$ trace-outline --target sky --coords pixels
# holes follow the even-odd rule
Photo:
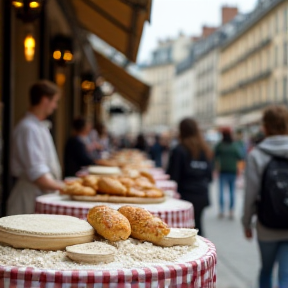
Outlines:
[[[241,13],[251,12],[255,6],[258,0],[152,0],[152,6],[151,23],[146,23],[145,25],[138,56],[138,62],[144,62],[149,56],[151,51],[156,47],[158,39],[163,39],[176,37],[181,30],[184,34],[194,36],[200,35],[201,31],[202,25],[207,25],[218,26],[221,22],[221,6],[226,5],[233,6],[237,6]]]

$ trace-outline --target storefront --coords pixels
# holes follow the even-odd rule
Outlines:
[[[1,215],[5,214],[5,203],[12,185],[9,160],[10,150],[10,141],[13,129],[17,123],[23,116],[28,107],[28,91],[32,83],[43,78],[56,82],[62,91],[62,97],[57,111],[51,120],[53,127],[51,131],[55,142],[60,161],[63,159],[63,146],[70,133],[70,127],[73,117],[82,113],[83,103],[81,88],[81,75],[90,70],[96,78],[99,73],[96,58],[88,39],[88,33],[93,33],[124,54],[128,60],[135,61],[137,54],[144,24],[150,18],[151,0],[139,1],[125,1],[113,0],[113,6],[110,0],[109,5],[104,1],[63,0],[31,1],[27,0],[11,1],[1,1],[0,14],[0,68],[1,100],[4,106],[3,114],[1,118],[3,130],[1,135],[4,140],[2,155],[3,174],[1,183],[4,192],[2,196]],[[24,3],[34,6],[29,2],[37,3],[39,10],[39,15],[30,19],[24,18],[23,11],[17,10]],[[69,56],[65,61],[57,57],[57,42],[60,36],[60,42],[66,42]],[[24,49],[25,43],[29,46]],[[141,103],[141,107],[147,105]]]

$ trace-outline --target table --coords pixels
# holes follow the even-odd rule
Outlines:
[[[162,288],[166,287],[173,288],[216,288],[216,268],[217,256],[214,244],[207,240],[202,238],[208,244],[208,249],[205,255],[193,261],[167,265],[160,265],[150,266],[146,268],[109,270],[60,270],[44,269],[25,267],[0,266],[0,287],[3,288],[59,288],[116,288],[142,288],[140,287],[150,288],[157,287]]]
[[[161,181],[156,181],[156,185],[158,188],[163,190],[167,194],[171,197],[178,199],[182,198],[181,197],[179,193],[177,192],[178,186],[176,182],[172,180],[159,180]]]
[[[117,209],[126,204],[103,203],[72,201],[69,196],[56,194],[51,194],[42,196],[36,198],[36,213],[45,214],[49,214],[68,215],[80,218],[85,220],[89,209],[97,205],[107,205],[115,209]],[[164,221],[171,227],[178,228],[189,228],[194,227],[194,216],[193,205],[189,202],[172,198],[168,198],[164,203],[156,204],[137,204],[136,206],[145,208],[149,211],[154,215],[160,217]]]

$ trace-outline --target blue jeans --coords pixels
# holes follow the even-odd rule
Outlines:
[[[234,208],[234,198],[235,190],[236,174],[232,173],[220,173],[219,186],[219,198],[220,212],[223,213],[224,213],[224,192],[225,184],[227,184],[229,188],[230,201],[230,205],[229,208],[231,212]]]
[[[288,240],[286,241],[281,241],[269,242],[259,241],[259,246],[260,250],[262,267],[261,268],[259,280],[260,284],[259,283],[259,288],[272,288],[272,274],[274,265],[277,261],[279,265],[278,280],[278,288],[288,288]]]

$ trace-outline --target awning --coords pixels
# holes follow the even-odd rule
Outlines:
[[[136,61],[139,46],[145,21],[150,21],[151,7],[152,0],[73,0],[74,9],[79,23],[86,29],[93,33],[125,55],[130,60],[134,62]]]
[[[134,105],[136,109],[137,109],[141,112],[145,112],[147,108],[149,100],[150,94],[150,87],[134,77],[126,71],[126,70],[110,61],[109,59],[99,53],[95,51],[95,54],[101,75],[116,88],[118,93]]]
[[[263,110],[258,110],[256,111],[242,115],[239,120],[239,125],[243,126],[248,125],[254,124],[256,123],[260,123],[262,119],[263,114]]]

